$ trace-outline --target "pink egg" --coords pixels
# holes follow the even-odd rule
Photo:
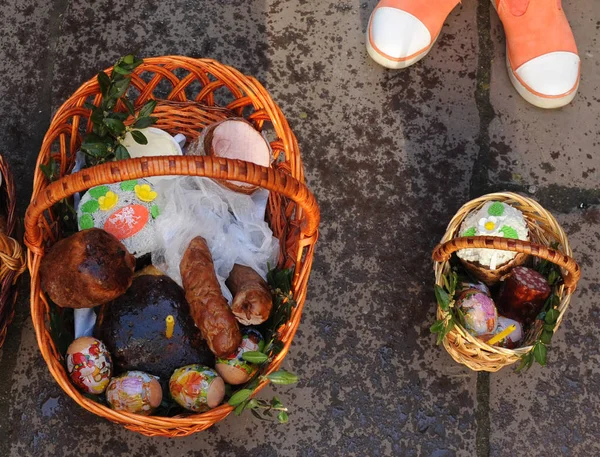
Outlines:
[[[493,333],[496,330],[498,315],[496,307],[492,299],[486,294],[478,290],[472,290],[465,291],[457,300],[456,305],[462,312],[464,316],[466,330],[474,336],[480,336]]]

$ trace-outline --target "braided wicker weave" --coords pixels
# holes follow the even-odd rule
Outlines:
[[[52,375],[65,392],[84,408],[100,416],[124,425],[129,429],[151,436],[184,436],[204,430],[227,416],[233,410],[229,405],[223,405],[203,414],[192,414],[173,417],[146,417],[112,410],[83,396],[71,383],[64,369],[62,355],[58,352],[49,332],[49,303],[40,288],[39,266],[45,249],[61,236],[51,208],[55,203],[76,193],[97,185],[157,175],[189,175],[247,182],[271,190],[267,212],[268,221],[281,246],[279,267],[294,268],[293,295],[298,304],[289,322],[279,330],[284,348],[269,365],[267,373],[277,370],[287,353],[300,321],[317,238],[320,215],[316,200],[304,183],[303,169],[297,141],[281,111],[258,81],[213,60],[170,56],[145,59],[132,77],[132,90],[138,93],[135,103],[138,107],[151,98],[159,100],[154,116],[158,117],[157,127],[195,139],[206,125],[233,115],[246,117],[259,131],[268,130],[274,138],[271,144],[275,160],[271,169],[240,161],[200,156],[150,157],[107,163],[69,175],[83,134],[90,129],[89,111],[82,106],[86,100],[98,104],[101,98],[100,90],[95,78],[82,85],[58,110],[44,139],[37,163],[32,199],[26,215],[26,240],[31,278],[31,312],[39,347]],[[59,162],[61,179],[48,184],[38,165],[48,162],[50,155]],[[224,107],[215,106],[216,100],[224,97],[230,100]],[[263,381],[256,391],[266,386]]]
[[[579,267],[571,257],[572,251],[565,233],[554,217],[534,200],[512,193],[495,193],[486,195],[465,204],[452,219],[440,244],[435,248],[433,255],[436,284],[443,286],[443,276],[449,272],[450,268],[449,260],[453,252],[467,248],[484,248],[506,250],[531,255],[548,260],[561,267],[564,283],[557,292],[561,300],[559,307],[560,314],[556,326],[556,330],[561,323],[581,274]],[[448,334],[443,342],[444,347],[455,360],[476,371],[487,371],[494,372],[518,361],[520,357],[531,350],[532,346],[528,345],[538,337],[542,330],[541,326],[531,333],[525,346],[512,350],[489,345],[468,333],[457,324]],[[523,213],[529,229],[531,243],[512,239],[496,237],[457,237],[461,223],[469,212],[479,210],[487,201],[501,201],[518,209]],[[446,313],[438,306],[437,311],[437,319],[446,318]],[[558,251],[547,247],[554,242],[558,242]]]
[[[0,172],[1,176],[0,203],[2,214],[6,216],[4,229],[0,232],[0,347],[2,347],[6,337],[8,327],[14,318],[14,307],[17,296],[15,284],[26,267],[25,256],[20,244],[14,237],[18,237],[18,219],[15,213],[16,205],[15,189],[11,171],[5,159],[0,154]]]

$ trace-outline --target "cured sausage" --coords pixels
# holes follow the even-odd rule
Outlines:
[[[218,357],[225,357],[237,350],[242,338],[239,326],[226,300],[223,295],[215,272],[211,254],[204,238],[196,237],[191,242],[184,254],[180,264],[181,277],[187,300],[190,306],[190,313],[196,325],[200,330],[212,352]]]
[[[536,271],[530,268],[520,266],[514,268],[502,284],[496,303],[502,315],[520,321],[527,323],[531,323],[542,310],[544,303],[551,293],[551,288],[545,277]]]
[[[272,297],[267,284],[258,273],[249,267],[235,264],[226,282],[227,286],[233,295],[232,312],[240,323],[244,325],[258,325],[266,321],[270,314],[272,306]]]

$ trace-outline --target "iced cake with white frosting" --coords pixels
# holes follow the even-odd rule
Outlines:
[[[493,236],[524,240],[529,240],[529,232],[522,212],[503,202],[489,201],[478,210],[467,215],[460,228],[459,236],[463,237],[470,236]],[[477,248],[470,248],[457,251],[458,257],[464,261],[475,263],[493,270],[514,259],[517,253],[509,251]]]

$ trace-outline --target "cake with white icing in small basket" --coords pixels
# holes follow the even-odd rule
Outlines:
[[[522,212],[508,204],[496,201],[489,201],[480,208],[468,214],[461,225],[458,236],[462,237],[481,236],[494,236],[526,241],[529,241],[529,231]],[[522,264],[528,257],[524,254],[496,249],[474,248],[467,248],[457,252],[458,257],[469,272],[478,279],[489,285],[497,283],[503,275],[515,266]]]

